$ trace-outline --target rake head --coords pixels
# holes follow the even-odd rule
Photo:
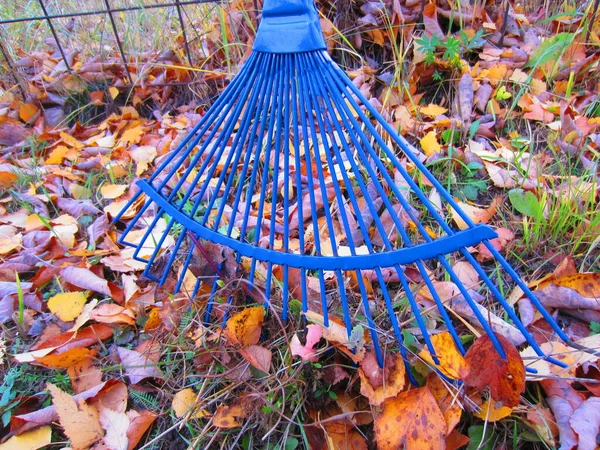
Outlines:
[[[501,356],[506,356],[493,331],[498,332],[481,300],[498,304],[517,332],[542,357],[546,357],[502,292],[507,285],[518,286],[563,341],[569,339],[491,242],[498,235],[491,227],[474,224],[401,136],[393,129],[327,54],[312,0],[267,1],[252,53],[239,73],[198,124],[172,152],[165,156],[153,176],[137,183],[140,189],[116,219],[143,203],[120,237],[120,242],[135,248],[134,257],[148,264],[144,275],[163,284],[173,272],[179,277],[174,290],[189,289],[193,298],[204,285],[212,303],[218,284],[215,273],[232,277],[238,264],[249,284],[249,291],[261,292],[266,300],[281,305],[282,319],[287,319],[289,300],[300,299],[303,310],[320,309],[327,327],[332,307],[343,317],[349,337],[359,309],[363,326],[368,327],[380,365],[384,361],[380,349],[381,326],[393,332],[406,362],[407,358],[401,327],[402,320],[414,320],[415,328],[432,355],[436,355],[425,322],[424,307],[441,317],[460,351],[465,351],[456,329],[457,321],[449,315],[448,297],[435,278],[453,282],[454,309],[466,313],[490,337]],[[467,286],[461,280],[451,264],[460,257],[481,280],[481,286]],[[489,266],[482,267],[467,248],[482,244],[495,260],[492,282]],[[204,277],[195,261],[200,257],[210,261],[212,276]],[[382,322],[372,316],[373,306],[388,313]],[[457,231],[450,223],[451,215],[464,223]],[[215,244],[229,253],[214,256]],[[415,278],[422,289],[415,290]]]

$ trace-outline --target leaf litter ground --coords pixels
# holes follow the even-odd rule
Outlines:
[[[294,300],[289,321],[282,324],[277,300],[264,309],[260,290],[247,285],[240,276],[250,268],[222,247],[202,242],[185,279],[182,294],[172,296],[176,275],[161,288],[140,275],[143,266],[115,242],[118,231],[109,222],[133,194],[129,187],[136,178],[147,175],[199,120],[206,109],[189,105],[165,112],[172,91],[149,84],[132,92],[132,103],[118,107],[120,91],[112,89],[125,75],[112,64],[102,71],[105,89],[81,88],[93,105],[108,112],[96,122],[68,122],[59,97],[94,74],[97,67],[82,60],[75,75],[67,73],[52,50],[19,54],[30,94],[25,100],[10,83],[3,84],[0,107],[0,184],[4,192],[0,206],[0,319],[2,324],[2,448],[34,448],[69,438],[72,448],[238,448],[494,448],[511,443],[517,448],[594,448],[600,425],[598,415],[598,353],[577,351],[549,339],[550,331],[519,290],[506,285],[507,296],[543,349],[569,365],[565,370],[537,359],[496,306],[487,304],[478,274],[460,259],[452,263],[462,282],[481,298],[482,310],[501,340],[508,359],[501,360],[450,281],[434,281],[465,343],[473,343],[464,357],[457,351],[416,269],[406,268],[432,337],[440,372],[432,371],[432,354],[419,343],[419,333],[407,308],[400,315],[411,362],[408,374],[384,320],[379,322],[386,346],[384,369],[377,364],[364,324],[359,291],[351,304],[355,326],[351,336],[335,317],[326,328],[319,303],[312,304],[307,326]],[[554,11],[550,5],[531,11],[480,5],[453,10],[444,0],[425,5],[419,27],[420,2],[358,2],[342,17],[329,4],[322,8],[329,50],[336,58],[348,47],[367,57],[368,64],[347,60],[347,70],[355,84],[408,140],[420,146],[422,157],[475,222],[493,224],[500,236],[493,244],[514,262],[572,339],[596,351],[600,346],[600,295],[597,161],[600,147],[598,89],[598,26],[591,9]],[[227,78],[216,56],[207,61],[206,87],[219,90]],[[370,307],[375,317],[384,312],[376,281],[363,272]],[[241,21],[211,25],[230,37],[248,32]],[[150,77],[186,79],[187,71],[166,71],[151,63]],[[202,322],[208,297],[215,298],[210,325]],[[210,33],[206,44],[218,50],[223,34]],[[241,3],[222,9],[229,17],[239,16]],[[492,257],[481,247],[471,252],[484,263]],[[321,287],[316,276],[309,286],[316,301]],[[381,216],[391,237],[397,234],[391,219]],[[186,295],[200,279],[201,289],[195,299]],[[322,239],[329,237],[318,223],[311,228]],[[125,223],[135,215],[140,202],[123,217]],[[217,292],[210,294],[216,274],[221,277]],[[357,280],[348,275],[348,290],[356,290]],[[296,214],[289,223],[302,224],[307,219]],[[458,229],[466,225],[448,210]],[[539,373],[525,376],[524,367],[534,367]],[[175,242],[169,239],[161,243],[164,252]],[[342,314],[333,298],[330,312]],[[399,284],[390,272],[385,283]],[[267,268],[258,266],[257,281]],[[254,232],[264,232],[256,219]],[[399,306],[405,300],[398,289]]]

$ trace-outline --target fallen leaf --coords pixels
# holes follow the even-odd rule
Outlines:
[[[108,281],[99,277],[88,269],[70,266],[61,270],[60,275],[66,281],[82,289],[88,289],[103,294],[107,296],[111,296],[111,291],[108,284]]]
[[[112,303],[104,303],[93,310],[90,314],[90,319],[100,323],[113,323],[120,324],[135,325],[135,318],[133,312],[119,305]]]
[[[463,411],[459,399],[459,390],[450,383],[445,382],[439,374],[435,373],[430,373],[427,378],[427,386],[435,398],[442,413],[446,421],[447,428],[447,432],[452,432],[460,420]]]
[[[121,347],[117,347],[117,352],[122,363],[126,374],[132,384],[136,384],[147,378],[155,378],[162,379],[163,375],[157,364],[151,361],[150,357],[133,350],[128,349]]]
[[[112,337],[112,329],[106,325],[100,324],[95,324],[74,332],[67,332],[43,341],[33,346],[31,351],[14,355],[14,359],[20,363],[29,362],[34,362],[36,358],[42,357],[52,352],[61,353],[67,351],[72,348],[88,347],[100,341]]]
[[[36,450],[45,447],[51,443],[52,430],[50,426],[44,426],[34,430],[26,432],[17,436],[13,436],[9,439],[0,445],[0,450]]]
[[[272,354],[270,350],[264,347],[257,345],[250,345],[239,350],[240,355],[250,363],[254,367],[264,373],[269,373],[271,368],[271,364]]]
[[[94,408],[86,404],[84,400],[76,401],[75,399],[52,384],[48,382],[47,387],[51,394],[61,426],[65,429],[65,433],[71,440],[71,447],[75,450],[84,450],[101,439],[104,433],[100,425],[98,411]]]
[[[117,198],[124,194],[127,190],[129,186],[127,185],[108,184],[104,184],[100,189],[101,196],[105,199],[109,199],[109,200]]]
[[[429,104],[429,105],[419,108],[419,112],[424,115],[429,116],[434,118],[440,115],[445,114],[448,110],[448,109],[435,104]]]
[[[306,338],[306,344],[302,345],[296,333],[291,339],[290,346],[291,354],[295,356],[300,356],[303,361],[310,361],[314,362],[318,361],[318,357],[314,348],[314,347],[321,339],[323,332],[323,328],[316,324],[308,324],[306,328],[307,329]]]
[[[206,417],[208,413],[197,408],[196,403],[197,395],[192,388],[186,388],[176,393],[173,398],[172,403],[172,408],[177,418],[181,418],[189,412],[194,412],[188,417],[193,418],[199,418]]]
[[[595,450],[597,447],[597,438],[600,432],[600,398],[596,397],[591,397],[585,401],[582,405],[573,412],[570,422],[572,428],[579,437],[579,443],[578,450]]]
[[[144,410],[140,411],[130,410],[126,413],[130,420],[130,425],[127,431],[127,435],[129,443],[128,450],[134,450],[141,439],[156,418],[156,414],[150,411]]]
[[[563,277],[553,281],[555,285],[572,289],[578,292],[581,296],[585,297],[596,298],[600,297],[600,273],[581,273],[574,275]]]
[[[520,403],[520,395],[525,389],[525,367],[517,349],[504,337],[500,335],[496,336],[506,354],[506,359],[502,358],[496,350],[492,341],[488,335],[484,335],[476,340],[466,353],[465,359],[469,364],[471,369],[465,380],[465,384],[476,388],[482,392],[489,386],[491,398],[496,401],[501,402],[505,406],[514,407]]]
[[[394,397],[404,389],[405,383],[405,367],[402,357],[398,354],[387,354],[385,358],[383,369],[379,367],[374,352],[368,352],[360,363],[358,371],[361,382],[360,387],[360,393],[368,399],[370,404],[378,406],[388,398]]]
[[[48,308],[53,313],[62,321],[69,322],[75,319],[82,311],[87,300],[87,294],[83,292],[68,292],[55,295],[48,300]]]
[[[501,198],[495,198],[488,208],[482,208],[466,203],[462,202],[456,198],[455,200],[461,211],[475,224],[482,223],[487,224],[496,213],[498,207],[501,203]],[[470,227],[469,226],[457,211],[451,206],[451,216],[454,221],[460,230],[464,230]]]
[[[241,423],[237,420],[245,417],[246,415],[241,406],[237,405],[228,406],[224,405],[219,405],[213,417],[212,422],[215,427],[226,429],[241,427]]]
[[[102,371],[94,365],[94,361],[92,357],[87,357],[74,363],[74,364],[67,368],[67,372],[70,378],[74,391],[78,394],[88,390],[102,383]]]
[[[312,311],[308,311],[302,314],[310,321],[318,325],[322,328],[322,337],[331,344],[341,351],[353,361],[356,363],[361,362],[366,353],[363,336],[364,332],[359,325],[352,330],[351,336],[348,335],[348,331],[342,320],[336,317],[330,315],[328,326],[324,324],[325,320],[321,314]],[[352,337],[356,335],[358,338],[353,340]]]
[[[512,411],[512,407],[502,406],[496,408],[494,401],[486,400],[482,405],[480,410],[474,413],[473,415],[487,422],[495,422],[500,420],[511,415]]]
[[[55,405],[51,405],[47,407],[37,410],[30,413],[13,416],[11,420],[11,431],[18,433],[22,433],[31,429],[54,422],[59,420]],[[81,402],[94,397],[105,388],[112,386],[118,382],[114,379],[102,383],[90,389],[75,395],[72,398],[78,402]]]
[[[50,354],[39,358],[35,358],[36,362],[50,368],[66,369],[78,363],[84,359],[92,357],[96,355],[97,351],[85,348],[73,348],[60,354]]]
[[[386,400],[382,405],[383,411],[380,416],[375,419],[374,428],[378,450],[397,450],[403,443],[406,450],[435,449],[443,450],[445,446],[445,439],[447,431],[445,420],[434,397],[426,386],[401,393],[397,397]]]
[[[133,160],[137,163],[136,168],[136,175],[140,176],[142,174],[146,171],[149,165],[154,159],[157,155],[157,149],[152,146],[141,146],[129,152]]]
[[[431,341],[439,364],[435,363],[432,356],[427,348],[420,351],[419,355],[424,361],[440,370],[444,375],[456,380],[464,380],[469,372],[469,365],[459,351],[450,333],[443,332],[438,334],[431,336]]]
[[[430,131],[420,140],[420,144],[424,152],[428,156],[430,156],[441,150],[441,146],[437,140],[435,131]]]
[[[31,121],[37,116],[39,112],[39,108],[35,104],[27,103],[22,103],[19,108],[19,116],[23,122],[27,123]]]
[[[264,310],[261,305],[256,307],[246,308],[228,319],[226,325],[225,334],[232,343],[244,347],[257,344],[260,339],[262,328],[262,324],[264,320]]]
[[[127,450],[129,445],[127,431],[130,425],[130,420],[125,412],[118,412],[108,408],[101,408],[99,413],[100,423],[102,427],[106,432],[103,442],[109,450]]]
[[[0,171],[0,188],[8,189],[9,188],[18,180],[18,176],[14,173],[5,171]]]
[[[546,400],[554,415],[559,431],[559,438],[561,445],[561,449],[570,449],[577,448],[578,442],[578,438],[570,423],[572,417],[574,412],[573,406],[565,399],[555,396],[549,396]]]

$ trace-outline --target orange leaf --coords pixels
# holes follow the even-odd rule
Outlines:
[[[582,273],[575,275],[564,277],[554,281],[555,285],[572,289],[576,291],[584,297],[592,298],[596,298],[600,297],[600,273]]]
[[[36,105],[27,103],[28,104],[21,104],[19,110],[19,117],[25,122],[29,122],[33,119],[34,119],[39,110],[39,109]]]
[[[383,412],[375,421],[374,428],[378,450],[397,450],[403,443],[406,450],[414,450],[427,448],[433,450],[445,448],[446,422],[439,408],[435,398],[426,386],[424,387],[401,393],[396,397],[383,402]]]
[[[470,439],[456,430],[452,430],[452,432],[447,436],[446,441],[446,450],[456,450],[465,446],[469,443]]]
[[[235,428],[241,426],[237,419],[244,418],[246,415],[241,406],[237,405],[228,406],[224,405],[219,405],[213,417],[213,425],[218,428]]]
[[[1,171],[0,174],[0,187],[3,188],[7,188],[11,187],[18,178],[18,177],[15,173],[5,171]]]
[[[130,425],[127,431],[128,445],[128,450],[133,450],[156,418],[156,414],[147,410],[143,410],[139,412],[132,410],[127,411],[127,415],[130,419]]]
[[[427,379],[427,386],[435,398],[446,421],[447,431],[452,431],[459,422],[462,414],[462,409],[457,398],[458,391],[453,393],[448,386],[437,373],[431,373]]]
[[[361,382],[360,393],[368,399],[370,404],[378,406],[387,399],[395,396],[402,391],[405,385],[405,367],[402,358],[397,354],[390,354],[386,356],[383,369],[380,368],[373,352],[368,352],[361,362],[358,370]]]
[[[98,411],[93,407],[88,405],[82,400],[78,401],[52,384],[48,382],[47,387],[50,392],[60,420],[60,423],[64,429],[65,433],[71,440],[71,447],[75,450],[86,449],[101,438],[104,433],[100,425]]]
[[[121,137],[121,142],[127,144],[136,143],[140,142],[141,138],[144,133],[143,129],[141,125],[136,125],[138,126],[133,126],[124,131]]]
[[[68,368],[72,366],[86,358],[96,356],[97,351],[84,348],[74,348],[62,353],[46,355],[46,356],[34,359],[39,363],[47,367],[63,369]]]
[[[521,357],[517,349],[504,336],[495,334],[506,354],[506,359],[501,358],[488,335],[483,336],[475,341],[464,357],[470,365],[471,369],[465,380],[465,384],[476,388],[482,392],[488,386],[490,390],[491,399],[501,402],[505,406],[514,407],[520,403],[520,395],[525,389],[525,368]]]
[[[67,370],[69,376],[75,393],[80,393],[92,388],[102,383],[102,372],[98,367],[94,366],[92,357],[87,357],[70,366]]]
[[[469,371],[469,365],[458,350],[450,333],[445,332],[432,336],[431,339],[439,364],[436,365],[429,351],[425,347],[418,355],[428,363],[436,367],[445,375],[453,379],[464,379],[467,375]]]
[[[264,319],[264,311],[262,305],[257,307],[247,308],[228,319],[225,332],[226,336],[230,339],[232,343],[244,347],[251,345],[257,344],[259,340]]]

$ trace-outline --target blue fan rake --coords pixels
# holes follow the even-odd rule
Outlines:
[[[405,267],[417,269],[457,347],[464,352],[462,342],[431,277],[432,272],[454,283],[502,358],[504,352],[486,316],[477,306],[472,289],[463,284],[453,269],[449,257],[462,258],[474,268],[484,285],[482,292],[490,301],[494,300],[539,356],[558,365],[564,365],[544,354],[505,297],[467,248],[482,243],[496,261],[494,277],[518,286],[563,341],[570,342],[560,327],[489,240],[498,236],[491,227],[474,224],[413,151],[329,57],[320,27],[319,16],[312,0],[265,0],[262,19],[251,54],[237,75],[196,126],[164,160],[149,179],[136,182],[140,189],[114,221],[118,222],[133,205],[145,202],[121,234],[120,243],[134,247],[134,257],[147,264],[144,275],[163,284],[171,274],[177,274],[176,292],[180,290],[202,242],[208,241],[234,251],[238,262],[243,263],[251,289],[260,289],[269,301],[280,301],[285,321],[292,296],[301,301],[304,311],[309,309],[309,298],[317,290],[326,327],[331,304],[338,303],[350,337],[354,305],[361,305],[379,362],[383,364],[379,333],[369,305],[369,294],[384,308],[404,360],[408,360],[399,319],[398,298],[409,304],[428,351],[435,353],[416,294],[412,293]],[[456,213],[468,227],[457,232],[446,217]],[[219,282],[212,276],[211,304]],[[200,277],[191,289],[194,297],[203,282]],[[369,291],[366,277],[376,288]]]

